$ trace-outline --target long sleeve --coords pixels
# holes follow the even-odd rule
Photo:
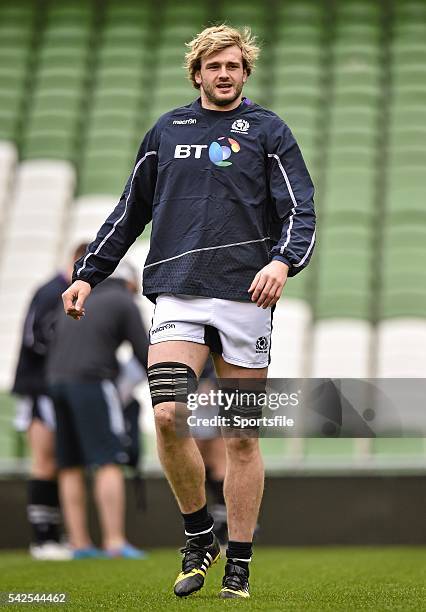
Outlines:
[[[309,262],[315,243],[315,232],[314,187],[296,141],[287,125],[277,118],[267,144],[268,166],[268,174],[271,198],[275,208],[274,213],[279,217],[281,229],[281,236],[277,238],[277,244],[271,249],[271,258],[286,263],[289,267],[289,276],[293,276],[303,269]]]
[[[109,276],[115,269],[121,259],[152,218],[152,207],[157,177],[158,135],[156,125],[146,135],[140,147],[133,171],[128,180],[123,193],[117,205],[100,229],[94,241],[89,245],[85,255],[76,262],[72,280],[83,280],[87,282],[93,287]]]

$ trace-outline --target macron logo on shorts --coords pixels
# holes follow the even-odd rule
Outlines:
[[[151,331],[151,334],[154,334],[160,332],[164,330],[170,329],[174,329],[176,327],[174,323],[168,323],[158,327]]]

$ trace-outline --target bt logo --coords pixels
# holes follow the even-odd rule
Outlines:
[[[178,144],[175,148],[174,158],[182,159],[183,158],[188,158],[191,154],[191,149],[194,149],[195,153],[195,158],[200,160],[201,154],[203,149],[207,148],[207,145],[196,145]]]
[[[193,151],[195,159],[200,159],[202,154],[203,150],[208,148],[209,159],[217,166],[224,167],[232,165],[232,162],[226,160],[230,157],[232,153],[238,153],[240,150],[240,145],[236,140],[231,138],[220,137],[215,141],[210,144],[210,146],[197,144],[196,145],[182,144],[176,145],[174,154],[174,158],[178,159],[182,159],[190,157]],[[226,145],[216,141],[226,141]]]
[[[232,165],[232,162],[226,160],[230,157],[232,152],[237,153],[240,151],[240,147],[239,143],[235,140],[230,138],[220,137],[217,141],[227,141],[230,145],[230,147],[226,145],[222,145],[218,142],[215,141],[210,144],[209,151],[209,156],[210,160],[218,166],[224,167]]]

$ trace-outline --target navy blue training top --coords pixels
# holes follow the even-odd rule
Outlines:
[[[248,289],[256,273],[274,258],[290,265],[289,276],[294,276],[309,263],[315,241],[314,188],[299,148],[288,126],[275,114],[244,98],[240,106],[230,111],[215,111],[202,108],[200,99],[164,114],[146,135],[140,147],[134,168],[118,204],[101,228],[85,254],[75,265],[73,279],[87,281],[93,287],[111,274],[120,260],[148,223],[152,220],[150,247],[143,271],[143,293],[154,302],[159,293],[183,294],[249,301]]]

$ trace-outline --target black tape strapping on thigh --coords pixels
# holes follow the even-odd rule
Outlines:
[[[148,368],[148,379],[153,407],[160,403],[167,402],[181,402],[186,404],[188,394],[196,392],[198,384],[197,376],[190,366],[186,364],[178,362],[162,362],[153,365]]]
[[[246,389],[235,389],[225,388],[221,388],[222,393],[226,395],[226,401],[220,404],[220,416],[228,417],[233,420],[235,416],[252,419],[260,419],[262,416],[262,406],[259,400],[259,395],[264,393],[264,391],[258,389],[254,390]]]

